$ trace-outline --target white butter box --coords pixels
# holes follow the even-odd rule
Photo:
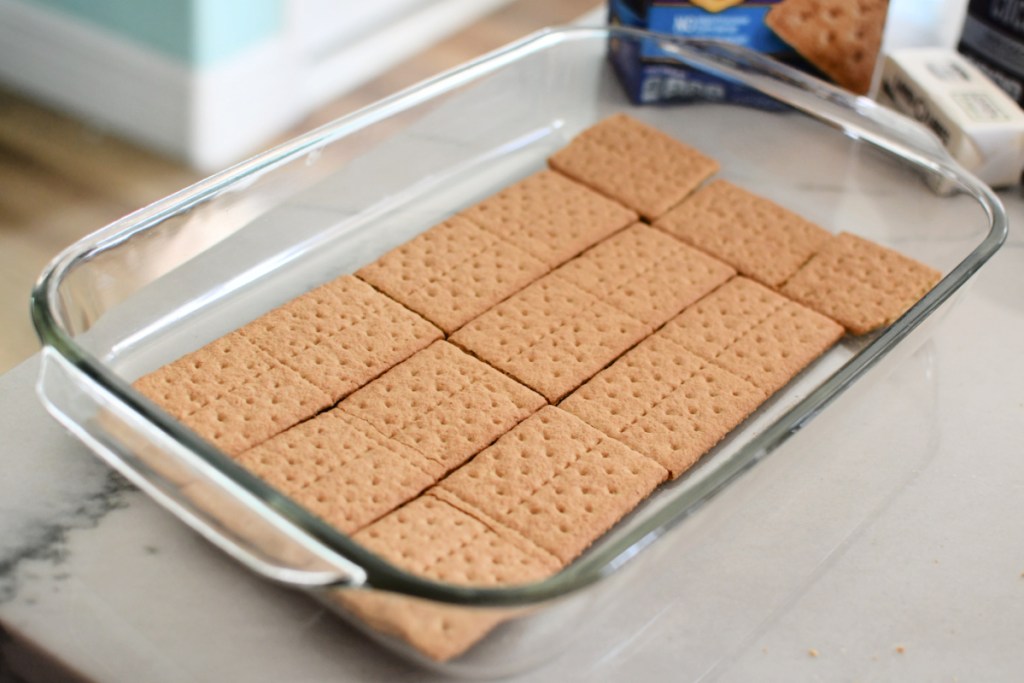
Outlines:
[[[937,135],[948,150],[961,164],[993,188],[1019,183],[1024,165],[1024,114],[1017,104],[960,54],[950,50],[938,48],[909,48],[892,52],[884,57],[879,102],[916,119]]]

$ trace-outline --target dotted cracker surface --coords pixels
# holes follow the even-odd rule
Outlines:
[[[242,454],[237,459],[239,463],[324,520],[346,533],[354,532],[414,497],[444,475],[444,467],[416,450],[382,434],[367,422],[351,415],[339,407],[294,427]]]
[[[338,404],[334,409],[296,426],[239,456],[240,463],[316,514],[346,532],[354,532],[411,499],[545,404],[544,398],[446,342],[439,341],[407,359]]]
[[[769,395],[780,389],[812,361],[834,345],[843,335],[842,327],[830,319],[798,304],[749,279],[737,277],[685,311],[664,326],[659,333],[688,350],[760,388]]]
[[[842,233],[834,238],[784,285],[781,291],[787,296],[837,321],[854,335],[865,334],[892,322],[929,291],[942,277],[937,270],[875,243],[847,233]]]
[[[538,258],[550,267],[557,266],[637,219],[636,213],[572,180],[548,170],[542,170],[503,190],[474,206],[463,211],[461,215],[479,226]]]
[[[445,472],[461,464],[495,439],[545,404],[543,397],[447,342],[438,341],[351,395],[339,405],[341,409],[371,424],[384,435],[414,449],[440,464]]]
[[[556,270],[474,320],[451,336],[450,340],[537,391],[553,402],[563,397],[650,332],[653,327],[622,312],[559,276]]]
[[[454,216],[395,249],[356,273],[359,277],[450,333],[550,270],[547,264],[511,242],[483,229],[465,218]]]
[[[775,203],[751,193],[726,181],[718,180],[703,188],[657,221],[657,227],[735,267],[740,273],[772,287],[780,286],[832,236],[826,230]]]
[[[501,586],[542,580],[570,562],[646,497],[666,476],[679,476],[844,333],[824,312],[856,330],[894,318],[939,278],[935,270],[848,235],[835,238],[790,212],[727,183],[715,183],[677,205],[717,168],[714,161],[631,119],[620,115],[592,127],[551,160],[552,168],[591,175],[576,182],[554,171],[541,171],[439,225],[352,276],[341,277],[136,383],[139,388],[257,475],[390,562],[420,576],[460,585]],[[377,630],[396,636],[437,661],[458,656],[517,610],[474,610],[372,591],[334,597]],[[599,192],[636,208],[650,219],[678,205],[653,228],[635,223],[637,215]],[[817,313],[745,277],[733,277],[737,269],[808,303]],[[447,343],[431,321],[452,335]]]
[[[734,275],[733,268],[661,232],[643,224],[635,224],[602,242],[558,269],[558,275],[619,310],[654,326],[660,325]]]
[[[674,478],[681,475],[765,400],[765,391],[689,351],[657,332],[645,340],[562,402],[560,407],[600,430],[661,464]]]
[[[235,331],[136,381],[133,386],[195,432],[228,454],[233,455],[267,439],[331,405],[331,397],[327,393],[263,352],[243,332]]]
[[[447,493],[469,508],[475,516],[511,529],[566,563],[570,562],[649,494],[667,476],[664,468],[558,408],[547,407],[519,425],[437,486],[438,495]]]
[[[552,168],[639,212],[641,216],[650,220],[656,219],[682,200],[719,169],[715,160],[663,133],[623,114],[618,114],[605,119],[579,134],[569,145],[550,157],[549,163]]]
[[[459,585],[488,586],[523,584],[542,579],[556,572],[561,565],[550,555],[510,541],[499,531],[428,493],[379,520],[354,536],[356,541],[401,568],[430,579]],[[507,616],[504,610],[476,610],[432,604],[415,599],[377,593],[353,594],[345,597],[345,604],[380,630],[401,637],[432,658],[444,661],[461,653]]]
[[[308,381],[326,392],[336,401],[442,336],[435,326],[353,276],[343,276],[307,293],[272,311],[242,328],[243,333],[270,356],[296,371]]]
[[[888,0],[785,0],[772,8],[765,17],[765,24],[801,55],[840,85],[856,93],[863,94],[868,91],[881,42],[888,6]]]

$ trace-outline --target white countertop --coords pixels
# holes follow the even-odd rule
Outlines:
[[[1018,188],[1001,193],[1010,215],[1010,237],[927,343],[867,392],[849,391],[797,436],[804,447],[780,450],[690,519],[686,551],[657,558],[627,599],[593,618],[561,657],[521,679],[534,681],[1017,680],[1024,669],[1024,463],[1024,357],[1024,198]],[[245,571],[120,479],[46,415],[33,394],[38,358],[0,378],[0,681],[55,680],[71,673],[96,681],[345,681],[424,680],[426,674],[394,659],[308,598],[268,584]],[[695,574],[705,578],[698,586],[684,579]]]

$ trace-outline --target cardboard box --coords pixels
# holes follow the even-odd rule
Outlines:
[[[653,0],[609,0],[609,21],[611,25],[644,29],[686,38],[720,40],[758,51],[820,77],[826,78],[863,95],[868,90],[879,48],[888,4],[886,0],[855,2],[848,0]],[[611,40],[610,57],[632,101],[638,104],[694,99],[720,100],[755,105],[770,105],[771,101],[746,88],[685,68],[653,40],[616,40]]]

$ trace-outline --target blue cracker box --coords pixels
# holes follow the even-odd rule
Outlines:
[[[609,25],[636,28],[688,38],[722,40],[760,52],[818,75],[816,71],[765,24],[765,14],[782,0],[664,0],[657,2],[646,0],[609,0]],[[636,104],[642,104],[699,99],[731,102],[761,107],[779,108],[778,103],[748,88],[682,66],[651,40],[638,41],[613,38],[610,42],[609,56],[631,100]]]

